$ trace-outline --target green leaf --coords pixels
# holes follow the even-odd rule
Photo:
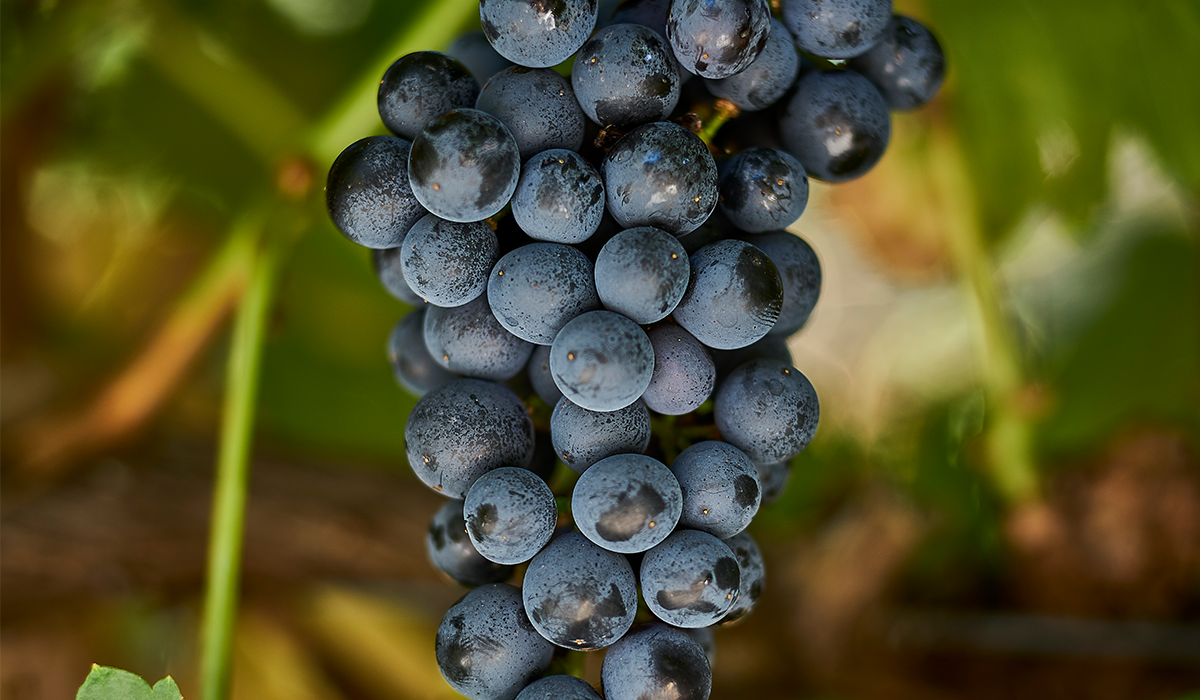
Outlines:
[[[156,683],[153,688],[140,677],[130,672],[110,667],[94,665],[77,694],[76,700],[182,700],[182,696],[176,682],[169,676]]]

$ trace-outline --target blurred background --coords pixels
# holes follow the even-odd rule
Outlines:
[[[1200,698],[1200,79],[1200,6],[1190,0],[978,3],[949,0],[896,0],[896,10],[928,23],[948,54],[948,84],[925,110],[894,116],[892,146],[879,166],[862,180],[835,188],[814,183],[810,209],[794,228],[821,256],[826,284],[812,320],[791,342],[795,363],[819,390],[823,414],[815,442],[794,461],[788,492],[750,527],[766,554],[768,583],[756,615],[717,633],[714,698]],[[394,383],[383,351],[389,329],[408,310],[377,284],[367,255],[328,224],[320,191],[330,163],[345,144],[381,129],[372,99],[382,68],[407,51],[438,48],[479,24],[472,0],[3,0],[1,17],[0,402],[0,692],[6,700],[71,699],[93,662],[126,668],[153,681],[171,673],[187,697],[197,697],[197,638],[212,480],[232,319],[255,248],[268,240],[283,256],[261,374],[234,683],[237,699],[334,700],[453,697],[434,665],[432,636],[444,610],[462,593],[427,564],[423,532],[441,499],[418,483],[403,458],[403,419],[415,400]],[[597,681],[598,659],[589,655],[585,673]]]

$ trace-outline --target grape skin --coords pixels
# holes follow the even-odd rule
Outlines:
[[[945,71],[945,58],[939,42],[929,29],[915,19],[895,14],[884,31],[881,39],[868,51],[850,62],[850,67],[870,80],[878,88],[890,111],[908,111],[921,107],[935,96],[943,82]]]
[[[531,559],[551,540],[558,515],[554,496],[545,481],[527,469],[512,467],[502,467],[482,475],[468,490],[463,506],[463,516],[471,542],[484,558],[500,564],[519,564]]]
[[[524,607],[535,629],[553,644],[569,649],[588,650],[607,647],[621,638],[632,624],[637,609],[637,587],[633,571],[624,556],[598,547],[578,532],[570,532],[557,537],[532,559],[526,572],[522,587]]]
[[[662,542],[675,528],[680,518],[684,501],[680,485],[670,470],[660,462],[650,457],[638,454],[619,454],[600,460],[586,471],[576,483],[572,495],[572,511],[577,527],[592,542],[605,549],[626,554],[646,551]]]
[[[486,290],[488,275],[498,256],[498,242],[494,231],[484,222],[452,222],[430,214],[415,223],[406,236],[401,249],[401,266],[404,279],[411,289],[425,301],[440,307],[460,306],[477,298]]]
[[[717,441],[704,441],[692,445],[680,453],[670,468],[678,480],[683,496],[683,509],[680,518],[681,526],[705,531],[721,539],[732,537],[747,527],[760,508],[761,490],[754,465],[746,454],[729,444]]]
[[[564,62],[581,47],[596,26],[598,15],[597,0],[561,0],[554,2],[547,0],[480,0],[479,5],[481,23],[485,36],[499,54],[519,65],[536,68],[546,68]]]
[[[783,230],[759,235],[744,236],[744,240],[756,246],[771,258],[780,273],[784,289],[784,299],[779,318],[768,335],[788,337],[805,325],[819,298],[822,281],[821,267],[815,252],[804,240]],[[791,358],[785,358],[790,365]]]
[[[691,256],[692,277],[687,291],[674,312],[674,319],[702,343],[711,348],[728,350],[747,346],[764,337],[777,320],[783,303],[782,283],[775,265],[762,251],[747,243],[733,239],[726,239],[704,247]]]
[[[412,306],[420,306],[425,303],[423,299],[415,293],[405,279],[401,265],[402,243],[400,247],[372,250],[372,265],[378,279],[388,293],[395,298]]]
[[[396,135],[412,141],[431,120],[452,109],[474,106],[479,90],[478,84],[466,66],[448,55],[431,51],[421,51],[408,54],[395,61],[386,71],[380,83],[377,99],[378,109],[384,125]]]
[[[500,212],[508,202],[517,185],[520,169],[520,159],[515,140],[500,121],[487,113],[472,109],[455,109],[442,114],[427,124],[414,141],[410,152],[408,174],[413,194],[426,209],[444,219],[461,222],[480,221]]]
[[[552,377],[566,399],[592,411],[616,411],[634,403],[644,392],[653,374],[654,359],[652,346],[644,331],[631,320],[610,311],[593,311],[578,316],[563,327],[551,347],[550,365]]]
[[[488,471],[503,466],[527,467],[532,459],[534,444],[533,423],[522,402],[511,390],[492,382],[467,378],[455,380],[425,394],[414,407],[405,425],[404,432],[407,460],[422,483],[450,498],[463,499],[472,482]]]
[[[488,560],[481,555],[470,540],[463,515],[463,500],[448,500],[437,512],[431,521],[426,538],[427,552],[431,562],[439,570],[461,585],[471,587],[506,581],[512,574],[514,566],[502,565]]]
[[[549,406],[555,406],[562,397],[562,393],[554,382],[550,372],[549,363],[550,345],[536,345],[528,363],[528,377],[531,385],[537,395]]]
[[[581,252],[567,245],[537,242],[519,248],[503,256],[495,265],[489,278],[487,296],[496,319],[508,330],[519,338],[541,345],[550,345],[568,322],[583,313],[600,307],[600,301],[595,289],[593,265]]]
[[[656,122],[638,127],[621,138],[605,157],[603,171],[608,207],[611,214],[623,227],[653,226],[679,237],[702,225],[716,207],[718,195],[716,165],[707,147],[696,135],[679,125],[668,122]]]
[[[398,247],[413,224],[427,213],[409,183],[408,164],[411,148],[410,142],[393,136],[372,136],[357,141],[345,148],[332,165],[328,175],[325,192],[327,209],[332,222],[348,240],[369,248],[382,249]]]
[[[556,404],[550,419],[551,435],[556,455],[574,472],[582,474],[597,462],[607,457],[622,453],[642,453],[648,447],[651,436],[651,425],[648,411],[642,400],[636,400],[628,406],[614,411],[590,411],[563,397]]]
[[[523,162],[539,152],[551,149],[578,150],[583,143],[585,118],[568,80],[551,70],[513,66],[493,75],[480,92],[473,107],[498,118],[514,137]]]
[[[725,166],[720,184],[721,200],[719,206],[721,210],[737,228],[747,232],[757,233],[786,228],[798,220],[806,208],[809,192],[808,178],[804,168],[798,160],[786,152],[768,148],[750,148],[734,156]]]
[[[464,305],[450,308],[431,307],[427,310],[424,325],[425,346],[436,363],[457,374],[492,381],[504,381],[517,375],[526,365],[534,346],[508,332],[495,318],[488,305],[486,297],[480,297]]]
[[[741,583],[739,596],[733,608],[718,624],[723,626],[732,624],[750,614],[756,606],[765,582],[765,565],[761,551],[753,538],[744,531],[724,540],[734,554],[739,566]]]
[[[787,461],[768,463],[755,463],[762,491],[762,506],[768,505],[778,500],[783,494],[786,489],[791,473],[791,464]]]
[[[677,529],[660,544],[646,552],[640,567],[640,579],[643,597],[651,612],[661,620],[677,627],[703,627],[716,623],[732,608],[739,594],[740,570],[732,551],[717,537],[703,531]]]
[[[436,362],[426,348],[423,327],[426,308],[418,308],[411,311],[396,324],[389,336],[387,347],[388,360],[398,383],[411,393],[418,397],[455,379],[455,375]]]
[[[496,52],[482,31],[477,31],[464,34],[455,39],[447,49],[446,54],[454,58],[464,65],[475,78],[480,89],[495,74],[514,64]]]
[[[520,589],[507,584],[497,583],[482,586],[469,592],[449,609],[438,628],[435,644],[435,656],[442,675],[454,690],[474,700],[511,700],[524,687],[535,679],[550,665],[554,647],[534,630],[523,608]]]
[[[597,170],[577,153],[564,149],[550,149],[537,154],[525,163],[516,189],[512,198],[512,213],[522,230],[533,239],[566,244],[580,243],[592,236],[600,225],[604,212],[605,200],[603,183]]]
[[[629,127],[665,119],[670,115],[679,100],[681,78],[671,50],[663,37],[647,27],[636,24],[613,24],[596,33],[580,50],[573,67],[571,81],[582,110],[593,121],[601,126]]]
[[[692,412],[707,400],[715,387],[716,370],[708,350],[686,330],[672,324],[664,324],[651,329],[648,333],[655,355],[655,366],[651,381],[642,397],[648,407],[658,413],[666,415],[684,415]]]
[[[641,325],[657,322],[668,316],[675,308],[687,289],[690,271],[686,250],[674,236],[655,228],[646,226],[626,230],[611,238],[602,248],[596,259],[595,274],[597,292],[604,307],[621,314]]]
[[[815,391],[808,379],[795,368],[776,360],[751,360],[734,370],[717,391],[714,408],[714,419],[723,438],[743,451],[755,462],[769,463],[789,460],[805,448],[815,432],[819,419],[819,402]]]
[[[836,183],[849,181],[866,173],[879,161],[886,149],[890,136],[890,118],[884,99],[870,81],[850,70],[809,73],[799,81],[797,91],[788,104],[780,123],[782,139],[787,150],[799,160],[809,176],[825,182]]]
[[[785,26],[777,20],[772,19],[768,39],[762,51],[749,67],[738,73],[725,78],[703,80],[711,95],[729,100],[735,104],[744,112],[763,110],[775,104],[793,84],[799,72],[800,61],[790,34]]]
[[[813,55],[829,59],[846,59],[864,53],[880,39],[892,15],[892,0],[782,0],[782,20],[793,35],[800,50]]]
[[[670,6],[666,28],[666,34],[676,58],[684,69],[703,78],[721,79],[740,73],[749,67],[764,49],[771,29],[771,15],[768,0],[674,0]]]
[[[593,687],[581,679],[573,676],[559,675],[553,675],[537,680],[525,688],[517,695],[516,700],[603,700]]]
[[[709,663],[701,646],[682,631],[660,623],[653,623],[630,631],[621,641],[613,645],[605,655],[601,672],[603,689],[607,700],[707,700],[711,691],[712,675]]]

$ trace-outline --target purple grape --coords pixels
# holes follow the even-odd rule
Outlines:
[[[632,630],[606,653],[601,672],[603,688],[606,700],[708,700],[711,691],[712,673],[704,651],[695,641],[682,631],[659,623],[655,623]]]
[[[463,500],[448,500],[433,517],[426,538],[427,552],[434,566],[459,584],[470,587],[506,581],[512,574],[514,567],[495,563],[481,556],[470,540],[463,515]]]
[[[426,348],[423,327],[426,308],[419,308],[412,311],[399,321],[390,333],[387,346],[388,359],[397,382],[407,390],[418,397],[455,379],[455,375],[447,370],[435,361]]]
[[[674,529],[680,517],[683,499],[679,484],[669,469],[653,458],[638,454],[619,454],[600,460],[585,472],[576,483],[572,496],[572,512],[577,526],[586,537],[598,546],[614,552],[627,553],[643,552],[662,542]]]
[[[639,567],[643,598],[653,614],[661,620],[677,627],[704,627],[715,623],[731,610],[739,594],[740,574],[737,562],[731,550],[719,539],[705,532],[677,529],[660,544],[646,552]]]
[[[379,112],[385,126],[396,135],[411,141],[416,138],[431,120],[452,109],[473,107],[479,92],[478,84],[465,65],[445,54],[431,51],[421,51],[404,55],[389,67],[381,80],[377,99]]]
[[[705,531],[721,539],[729,538],[745,529],[760,507],[761,491],[754,465],[746,454],[726,442],[705,441],[692,445],[679,454],[669,469],[678,480],[683,496],[683,506],[680,522],[681,526]]]
[[[405,281],[414,292],[430,304],[442,307],[460,306],[477,298],[486,290],[488,276],[498,257],[498,243],[494,231],[484,222],[452,222],[430,214],[417,221],[409,231],[401,248],[401,267]]]
[[[654,368],[653,348],[645,333],[637,324],[621,315],[607,311],[593,311],[578,316],[564,326],[552,344],[550,362],[552,376],[565,398],[591,411],[616,411],[637,401],[649,384]]]
[[[743,451],[755,462],[767,463],[788,460],[803,450],[812,439],[819,421],[819,402],[815,391],[808,379],[796,369],[778,360],[752,360],[735,369],[717,391],[714,408],[714,418],[722,437]]]
[[[476,480],[467,493],[463,506],[463,515],[471,542],[484,558],[500,564],[519,564],[531,559],[551,540],[557,520],[557,510],[554,495],[544,480],[529,470],[515,467],[503,467],[486,473]]]
[[[332,222],[348,240],[369,248],[382,249],[399,247],[413,224],[427,213],[409,183],[408,166],[411,144],[403,139],[390,136],[371,136],[351,144],[336,159],[329,172],[325,190],[326,204]]]
[[[740,73],[749,67],[764,49],[771,29],[771,12],[767,0],[672,0],[665,30],[676,58],[685,70],[705,78],[720,79]]]
[[[567,466],[577,473],[582,473],[598,461],[615,454],[628,453],[640,454],[647,448],[651,435],[651,425],[648,411],[644,403],[638,400],[621,409],[603,412],[587,410],[564,397],[557,402],[551,416],[550,426],[556,456]]]
[[[424,323],[425,347],[436,363],[456,374],[494,381],[502,381],[512,378],[525,367],[534,346],[508,332],[494,317],[488,305],[487,298],[482,296],[461,306],[451,308],[431,307],[427,310]]]

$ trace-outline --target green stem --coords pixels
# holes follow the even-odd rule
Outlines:
[[[706,119],[698,136],[707,146],[712,147],[712,143],[718,131],[730,120],[737,117],[740,112],[739,108],[729,100],[717,99],[713,106],[713,114]]]
[[[231,680],[233,638],[237,610],[252,436],[261,363],[268,315],[274,290],[280,255],[278,244],[270,241],[254,260],[249,284],[238,310],[233,331],[227,367],[226,383],[213,506],[201,645],[201,678],[202,700],[223,700],[228,697]],[[243,219],[238,225],[261,231],[266,215],[258,212]]]

